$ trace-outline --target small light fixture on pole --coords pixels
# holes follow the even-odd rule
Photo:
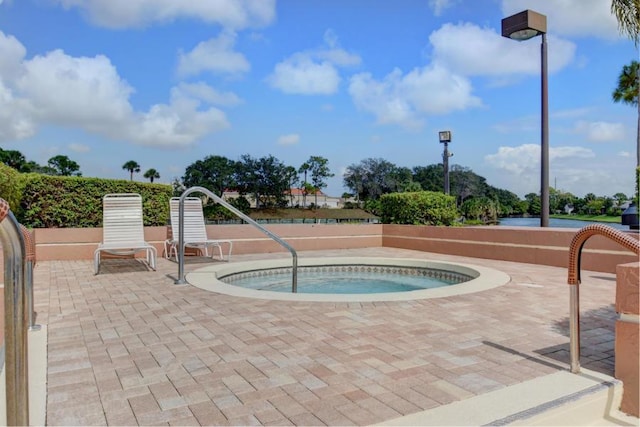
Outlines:
[[[542,39],[541,46],[541,208],[540,227],[549,227],[549,144],[548,111],[547,54],[546,31],[547,33],[546,16],[531,10],[526,10],[514,15],[502,19],[502,36],[519,41],[527,40],[536,36],[541,35]]]
[[[448,151],[448,143],[451,142],[451,131],[439,131],[439,142],[444,144],[443,160],[444,172],[444,194],[450,194],[449,169],[448,158],[454,155]]]

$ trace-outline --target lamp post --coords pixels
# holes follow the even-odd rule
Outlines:
[[[549,227],[549,158],[548,103],[547,64],[546,21],[546,16],[531,10],[526,10],[514,15],[502,19],[502,36],[519,41],[527,40],[536,36],[541,35],[542,39],[541,46],[541,208],[540,227]]]
[[[448,195],[450,194],[449,171],[448,158],[454,155],[452,153],[450,154],[448,150],[448,143],[451,142],[451,131],[439,131],[439,141],[444,144],[443,160],[444,172],[444,193]]]

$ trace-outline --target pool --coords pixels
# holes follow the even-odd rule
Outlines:
[[[482,291],[504,285],[510,281],[510,277],[503,272],[482,266],[466,264],[403,258],[351,257],[299,258],[298,275],[298,293],[291,293],[291,259],[266,260],[210,265],[186,274],[187,283],[202,289],[228,295],[252,298],[291,301],[327,301],[340,302],[397,301],[444,297]],[[308,285],[315,289],[306,289]],[[373,283],[375,290],[370,289]]]
[[[365,294],[395,292],[404,292],[434,288],[453,285],[473,279],[472,276],[451,271],[417,267],[395,266],[383,266],[372,264],[360,264],[338,265],[327,264],[315,266],[302,266],[298,268],[297,285],[297,293],[348,294]],[[292,292],[292,267],[285,268],[272,268],[264,270],[255,270],[218,277],[222,282],[235,286],[264,291],[283,292]]]

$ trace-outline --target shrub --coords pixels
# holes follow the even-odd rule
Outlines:
[[[93,178],[52,176],[31,173],[23,175],[24,183],[22,191],[21,210],[19,221],[28,227],[37,228],[102,227],[102,196],[111,193],[137,193],[141,195],[143,202],[144,225],[148,226],[167,225],[169,214],[169,200],[172,193],[171,185],[142,183],[123,180],[113,180]]]
[[[22,192],[22,187],[24,184],[22,176],[18,171],[0,162],[0,197],[7,201],[11,210],[17,218],[20,214],[20,204]]]
[[[468,199],[461,205],[460,210],[467,220],[476,220],[486,224],[487,223],[495,223],[497,220],[497,212],[498,210],[494,201],[486,197],[479,197],[477,198],[472,198]]]
[[[399,224],[450,225],[454,222],[458,215],[456,204],[455,197],[436,192],[422,191],[420,192],[409,192],[385,194],[380,197],[380,216],[383,223]]]

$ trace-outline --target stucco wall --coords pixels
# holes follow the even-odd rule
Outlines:
[[[569,249],[571,241],[578,230],[562,228],[502,227],[441,227],[398,225],[385,224],[383,228],[383,246],[480,258],[494,259],[561,267],[568,267]],[[596,271],[616,273],[616,265],[637,261],[638,257],[616,243],[601,236],[594,236],[587,241],[582,251],[581,265],[582,269]],[[638,233],[633,234],[637,239]]]
[[[640,386],[639,382],[640,370],[640,325],[638,321],[640,314],[639,302],[640,298],[639,286],[640,276],[640,262],[617,266],[616,295],[616,311],[621,315],[615,326],[615,377],[623,381],[623,395],[620,409],[625,413],[640,417]]]
[[[373,247],[386,246],[457,255],[564,267],[568,266],[568,248],[577,229],[512,227],[442,227],[376,224],[270,224],[265,227],[288,242],[297,250],[308,250]],[[102,228],[70,228],[66,229],[35,229],[36,260],[49,260],[92,259],[95,250],[102,237]],[[233,241],[233,254],[239,254],[287,251],[283,247],[251,225],[209,225],[208,230],[209,237]],[[637,256],[602,236],[595,236],[587,241],[582,252],[582,269],[615,273],[616,265],[637,261]],[[157,248],[158,253],[162,255],[163,243],[167,236],[167,227],[145,227],[145,239]],[[0,273],[4,267],[0,262]]]

